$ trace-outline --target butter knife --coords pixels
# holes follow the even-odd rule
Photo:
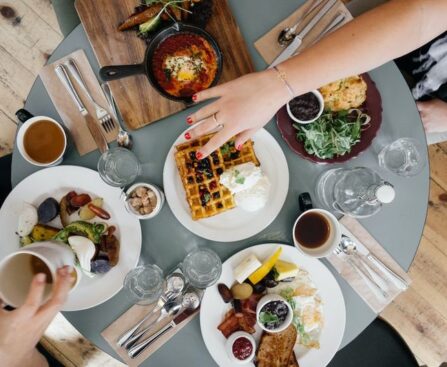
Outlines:
[[[158,331],[142,342],[132,347],[128,352],[129,357],[133,359],[139,356],[147,347],[155,342],[159,338],[175,327],[180,324],[190,316],[198,310],[189,310],[187,309]]]
[[[97,123],[94,117],[90,115],[76,91],[65,68],[65,66],[61,64],[56,66],[55,71],[58,77],[64,86],[83,117],[86,124],[100,152],[103,153],[107,151],[108,147],[107,142],[105,138],[102,134],[100,126]]]
[[[328,0],[325,4],[315,16],[315,17],[311,19],[301,31],[296,35],[294,39],[290,44],[271,64],[268,68],[272,68],[277,65],[291,57],[299,48],[302,44],[304,38],[316,25],[332,8],[336,5],[338,0]]]

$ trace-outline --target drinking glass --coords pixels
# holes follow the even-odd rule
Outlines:
[[[127,274],[124,281],[124,288],[135,303],[142,305],[150,304],[158,300],[162,293],[163,289],[163,271],[156,265],[150,264],[146,265],[138,266]]]
[[[107,184],[117,187],[123,187],[132,183],[141,172],[141,165],[134,153],[127,149],[121,147],[117,147],[109,150],[102,154],[98,162],[98,171],[101,177]]]
[[[401,138],[384,147],[380,152],[378,156],[380,166],[398,175],[405,177],[414,176],[420,173],[427,163],[421,146],[415,139],[409,138]]]
[[[222,263],[220,258],[213,250],[203,248],[205,249],[197,249],[189,253],[185,258],[182,264],[182,271],[192,286],[200,289],[204,289],[216,283],[221,275],[222,269]]]

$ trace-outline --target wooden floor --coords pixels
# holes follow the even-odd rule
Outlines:
[[[410,289],[393,302],[382,314],[402,335],[408,343],[420,362],[430,367],[438,367],[442,362],[447,361],[447,161],[447,143],[430,147],[431,181],[429,212],[423,238],[420,247],[410,271],[413,283]],[[23,106],[24,101],[40,69],[62,38],[49,0],[17,0],[6,2],[0,1],[0,156],[9,153],[12,147],[16,126],[14,112]],[[67,366],[121,366],[123,365],[97,349],[79,334],[60,314],[48,329],[42,342],[51,352]]]

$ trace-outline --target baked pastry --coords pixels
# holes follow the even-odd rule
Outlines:
[[[186,142],[176,146],[175,161],[186,193],[186,197],[191,210],[192,219],[197,220],[213,216],[231,209],[235,207],[236,205],[233,195],[226,187],[220,184],[219,179],[223,172],[231,167],[245,163],[251,162],[258,166],[260,164],[255,154],[252,141],[250,140],[243,144],[242,148],[239,152],[235,147],[234,137],[204,160],[196,160],[196,152],[209,141],[213,134],[209,134],[190,142]]]
[[[365,102],[366,98],[367,84],[360,75],[356,75],[327,84],[319,89],[323,97],[325,104],[325,109],[335,112],[337,111],[346,110],[359,107]]]

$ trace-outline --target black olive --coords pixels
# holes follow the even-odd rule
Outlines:
[[[48,198],[40,204],[38,208],[38,219],[40,223],[47,223],[54,219],[59,213],[59,203],[53,198]]]
[[[264,282],[258,282],[257,284],[253,285],[252,285],[254,293],[259,294],[261,294],[265,292],[266,286],[262,283]]]
[[[278,283],[276,280],[272,279],[265,279],[264,281],[264,285],[268,288],[272,288],[277,286],[278,284]]]
[[[225,303],[228,303],[234,299],[230,290],[225,284],[221,283],[219,284],[218,285],[218,290],[222,298]]]

